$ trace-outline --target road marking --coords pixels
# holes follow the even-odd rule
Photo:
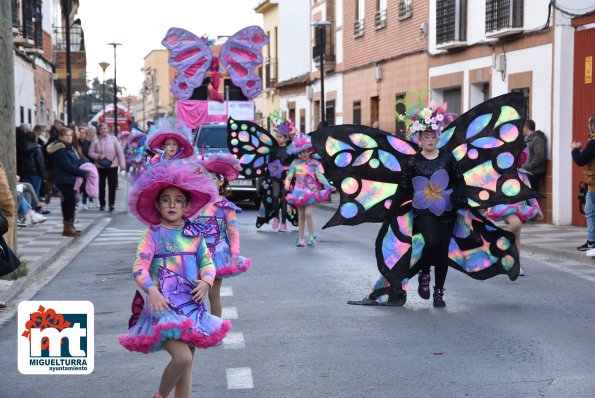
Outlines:
[[[238,315],[237,308],[235,307],[224,307],[222,310],[222,318],[225,319],[229,320],[234,319],[238,319]]]
[[[220,289],[220,297],[229,297],[233,296],[233,290],[231,286],[222,286]]]
[[[595,282],[595,277],[589,275],[584,271],[580,271],[572,268],[573,263],[568,261],[564,261],[559,263],[553,263],[549,262],[547,258],[544,258],[535,256],[532,258],[540,260],[540,262],[549,267],[554,268],[560,271],[571,274],[580,278],[591,282]]]
[[[226,349],[237,349],[244,348],[245,346],[243,333],[241,332],[229,332],[223,340],[223,348]]]
[[[244,367],[246,368],[226,368],[227,389],[251,389],[255,387],[253,382],[251,368]]]

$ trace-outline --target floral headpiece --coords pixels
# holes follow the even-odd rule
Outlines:
[[[276,109],[269,115],[269,119],[273,128],[273,131],[278,135],[283,136],[287,138],[290,136],[290,132],[294,129],[294,125],[292,121],[284,117],[282,111],[278,109]]]
[[[450,124],[458,115],[446,112],[447,105],[446,101],[437,107],[433,99],[432,99],[427,107],[422,105],[423,101],[420,93],[408,93],[405,98],[396,102],[395,107],[395,111],[399,120],[405,123],[406,127],[405,135],[410,141],[419,142],[419,136],[423,131],[433,132],[439,137],[444,127]]]

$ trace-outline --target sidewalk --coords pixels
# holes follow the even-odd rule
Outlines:
[[[522,252],[521,255],[535,255],[545,256],[554,259],[562,259],[590,265],[595,265],[595,257],[591,258],[586,256],[584,252],[580,252],[575,248],[585,243],[587,236],[586,228],[571,226],[559,226],[537,222],[528,222],[523,225],[521,235]],[[332,202],[325,202],[318,205],[320,208],[324,208],[333,212],[337,209],[339,202],[339,198],[337,194],[332,194]]]
[[[52,213],[46,215],[47,219],[44,223],[31,227],[22,227],[18,229],[17,234],[18,254],[21,259],[27,262],[28,272],[27,276],[19,278],[15,281],[0,280],[0,303],[8,303],[26,288],[28,281],[34,280],[37,275],[48,267],[70,247],[81,238],[72,238],[62,236],[63,223],[59,197],[53,197],[49,205],[42,205]],[[111,213],[107,211],[100,212],[98,208],[83,211],[80,202],[75,217],[75,227],[81,231],[82,238],[94,226],[99,223],[102,219],[126,212],[128,196],[128,183],[121,177],[116,197],[115,210]]]

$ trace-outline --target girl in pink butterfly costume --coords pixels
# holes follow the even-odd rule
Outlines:
[[[208,206],[196,217],[196,221],[209,231],[204,236],[216,269],[216,278],[209,292],[210,309],[212,314],[220,317],[222,313],[222,307],[220,297],[220,290],[223,278],[234,276],[244,272],[250,267],[251,260],[240,255],[240,239],[236,214],[242,210],[224,197],[225,188],[228,182],[237,178],[240,170],[240,163],[232,154],[212,154],[202,163],[205,169],[210,172],[214,182],[219,189],[219,195],[216,201]]]
[[[285,189],[291,191],[286,197],[287,202],[294,205],[298,208],[298,223],[299,237],[295,245],[301,247],[305,246],[304,231],[305,224],[307,224],[309,235],[308,246],[313,247],[316,242],[316,236],[314,235],[313,206],[317,203],[327,200],[331,192],[336,190],[328,181],[323,173],[323,168],[320,162],[315,159],[311,158],[312,146],[309,136],[305,134],[297,134],[287,150],[288,154],[297,154],[297,158],[291,164],[285,180]],[[295,182],[291,190],[290,189],[291,182],[295,177]]]
[[[153,152],[158,153],[157,158],[159,159],[163,158],[167,160],[180,159],[188,159],[194,155],[194,148],[191,142],[191,132],[184,123],[178,120],[168,118],[164,118],[152,125],[147,136],[146,143],[146,147]]]
[[[487,209],[484,214],[485,216],[493,221],[505,221],[507,225],[507,229],[515,235],[515,244],[520,255],[521,247],[521,231],[522,223],[534,218],[538,220],[543,220],[543,214],[537,201],[534,197],[528,200],[519,202],[514,204],[500,204]],[[528,160],[528,151],[527,148],[521,153],[517,162],[519,178],[529,187],[530,183],[526,171],[520,167]]]
[[[173,358],[164,369],[158,391],[153,397],[166,397],[175,388],[175,397],[189,397],[191,389],[192,364],[195,347],[207,348],[219,343],[231,328],[230,323],[207,313],[203,302],[215,280],[216,271],[201,233],[190,227],[188,219],[217,198],[217,190],[208,175],[200,166],[175,161],[160,163],[146,170],[135,183],[129,201],[130,212],[148,226],[140,240],[133,268],[134,277],[138,285],[147,294],[145,302],[138,291],[133,304],[133,315],[129,323],[130,328],[127,333],[119,338],[119,343],[129,350],[147,353],[165,349]]]

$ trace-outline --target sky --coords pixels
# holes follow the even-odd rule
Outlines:
[[[107,61],[110,65],[105,72],[105,79],[113,78],[114,47],[106,44],[111,42],[122,43],[117,48],[117,84],[126,88],[125,94],[138,95],[142,85],[144,58],[151,50],[164,48],[160,43],[170,27],[183,28],[199,36],[206,35],[210,38],[225,35],[231,35],[244,27],[251,25],[262,25],[262,15],[254,13],[254,9],[261,0],[146,0],[82,0],[76,18],[80,18],[84,32],[87,61],[87,75],[89,80],[96,78],[103,79],[103,72],[98,63]]]

